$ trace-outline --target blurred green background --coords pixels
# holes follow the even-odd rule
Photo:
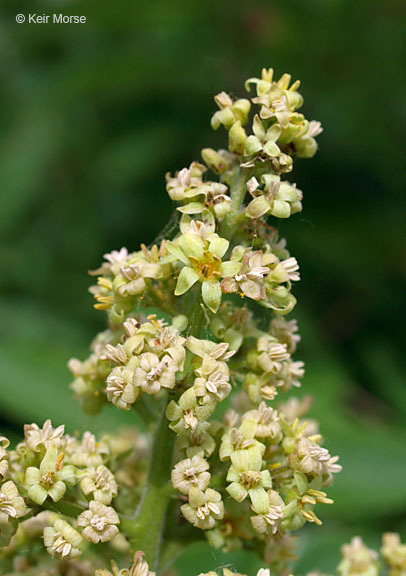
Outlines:
[[[1,270],[0,425],[3,431],[17,438],[24,422],[42,421],[48,416],[72,429],[110,430],[130,417],[114,409],[92,419],[81,414],[68,389],[70,377],[65,363],[70,356],[86,357],[89,340],[103,325],[104,315],[93,310],[86,270],[97,267],[104,253],[125,245],[134,250],[141,241],[150,242],[167,220],[172,208],[165,192],[164,173],[187,166],[203,146],[222,146],[225,135],[211,132],[209,118],[215,107],[211,97],[222,89],[242,96],[244,79],[272,65],[279,76],[285,71],[302,80],[306,117],[320,119],[326,131],[321,135],[319,154],[311,161],[297,161],[292,178],[305,193],[304,212],[280,226],[301,266],[302,281],[295,291],[299,301],[296,311],[303,337],[299,354],[308,364],[302,393],[314,394],[312,414],[320,420],[329,450],[340,455],[344,469],[331,492],[337,503],[320,511],[325,527],[308,527],[299,541],[300,560],[295,570],[299,574],[311,568],[331,571],[337,563],[340,543],[359,533],[371,545],[377,544],[382,530],[406,531],[406,392],[404,359],[401,354],[404,343],[404,179],[401,173],[405,110],[404,3],[400,0],[328,0],[208,1],[172,0],[144,1],[2,0],[0,7],[0,262]],[[185,573],[239,560],[236,568],[254,573],[254,563],[239,554],[229,557],[197,547],[188,549],[179,564]],[[33,25],[15,23],[15,14],[34,12],[87,15],[86,25]]]

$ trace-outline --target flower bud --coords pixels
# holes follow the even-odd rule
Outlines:
[[[218,152],[213,149],[209,148],[204,148],[201,152],[202,159],[211,170],[217,174],[223,173],[227,168],[227,164],[222,156]]]
[[[287,99],[288,105],[291,110],[295,110],[299,108],[303,105],[303,98],[299,92],[290,90],[286,90],[284,93]]]
[[[313,138],[302,138],[294,141],[295,148],[296,154],[299,158],[311,158],[316,154],[318,146],[316,140]]]
[[[235,118],[240,121],[243,126],[247,122],[249,113],[251,108],[251,102],[247,99],[240,99],[235,102],[233,109]]]
[[[189,323],[187,316],[183,315],[179,315],[174,317],[172,321],[172,324],[179,332],[183,332],[188,327]]]
[[[243,154],[244,150],[245,143],[247,139],[247,136],[245,130],[242,126],[240,120],[234,123],[229,132],[229,150],[234,153],[239,155]]]
[[[211,331],[215,337],[221,340],[223,340],[223,339],[226,329],[224,322],[219,318],[215,317],[211,323],[210,326]]]
[[[290,454],[293,452],[295,445],[295,439],[292,437],[285,437],[282,442],[282,447],[286,454]]]

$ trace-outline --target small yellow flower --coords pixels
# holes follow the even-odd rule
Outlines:
[[[92,467],[90,468],[86,468],[83,472],[78,474],[80,488],[86,496],[90,495],[97,501],[105,505],[109,505],[111,501],[117,494],[117,485],[114,476],[106,466],[102,465],[96,468]]]
[[[222,258],[228,250],[229,241],[212,232],[207,238],[191,232],[185,232],[174,243],[168,243],[168,251],[175,260],[183,264],[178,277],[175,292],[176,296],[184,295],[196,282],[201,282],[202,299],[206,306],[213,312],[217,312],[221,302],[222,292],[220,282],[222,278],[233,275],[238,272],[241,266],[239,262],[227,261],[223,262]]]
[[[76,481],[75,468],[71,465],[63,465],[64,454],[59,452],[56,446],[52,445],[47,451],[38,468],[34,467],[28,467],[26,471],[25,482],[28,488],[28,496],[37,504],[42,505],[49,496],[55,502],[59,501],[65,493],[67,484],[75,485]]]
[[[172,472],[171,477],[173,486],[183,494],[188,494],[192,488],[197,488],[204,491],[208,486],[210,479],[209,466],[206,460],[200,456],[196,455],[191,458],[188,458],[177,463]]]
[[[204,491],[200,490],[197,488],[191,488],[189,494],[189,502],[181,506],[181,510],[184,517],[193,525],[204,530],[212,529],[215,525],[215,521],[224,517],[224,506],[219,492],[209,488]]]
[[[19,518],[27,514],[28,510],[24,502],[24,500],[20,495],[16,486],[13,481],[9,480],[0,487],[0,525],[8,524],[10,519]]]
[[[78,531],[77,531],[65,521],[61,519],[57,519],[52,527],[48,526],[44,528],[44,544],[51,556],[62,559],[63,560],[74,559],[81,555],[80,545],[82,542],[82,538]]]
[[[104,542],[110,541],[118,534],[118,530],[117,526],[120,522],[118,514],[114,509],[94,500],[89,503],[89,509],[84,511],[78,518],[78,526],[83,528],[82,535],[89,541],[93,543]]]

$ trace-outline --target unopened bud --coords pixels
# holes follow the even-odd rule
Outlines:
[[[317,150],[318,146],[316,140],[313,138],[301,138],[303,139],[298,139],[294,142],[296,154],[299,158],[310,158],[314,156]]]
[[[244,150],[245,143],[247,139],[246,132],[242,126],[240,120],[234,123],[229,132],[229,150],[234,153],[239,155],[243,154]]]
[[[201,150],[201,155],[205,163],[211,170],[217,174],[221,174],[227,169],[227,165],[224,159],[218,152],[213,149],[209,148],[205,148]]]

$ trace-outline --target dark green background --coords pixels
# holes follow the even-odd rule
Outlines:
[[[330,452],[340,454],[344,469],[331,492],[337,503],[320,511],[326,526],[306,528],[299,544],[301,560],[296,573],[312,568],[332,570],[337,560],[339,544],[356,533],[364,536],[369,544],[376,544],[383,530],[405,530],[406,492],[405,367],[401,353],[404,343],[404,181],[401,171],[405,95],[405,60],[402,46],[405,17],[402,0],[270,0],[266,2],[166,0],[143,2],[1,0],[0,9],[0,247],[1,285],[0,414],[3,430],[16,438],[24,421],[42,421],[48,416],[72,429],[114,429],[118,421],[131,421],[131,416],[110,409],[94,420],[83,415],[69,393],[66,361],[72,354],[84,358],[90,337],[103,326],[103,314],[93,310],[86,270],[98,266],[103,253],[124,245],[135,250],[141,241],[151,242],[172,211],[165,192],[164,174],[189,164],[205,145],[222,146],[225,135],[211,132],[209,118],[215,107],[211,96],[223,89],[242,96],[244,78],[259,74],[261,67],[275,66],[278,76],[286,71],[302,81],[306,116],[321,120],[326,131],[320,136],[320,151],[313,160],[297,161],[292,177],[304,191],[304,212],[280,226],[301,266],[302,282],[296,289],[303,342],[299,350],[308,367],[302,392],[314,394],[313,414],[320,419]],[[87,16],[86,25],[16,24],[15,14],[60,12]],[[184,574],[210,568],[235,559],[190,548],[181,562]],[[255,566],[245,557],[237,567],[253,573]]]

